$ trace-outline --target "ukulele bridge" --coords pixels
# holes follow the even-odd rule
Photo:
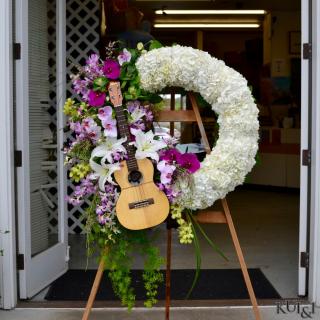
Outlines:
[[[147,199],[135,202],[129,203],[129,209],[136,209],[146,207],[152,204],[154,204],[154,199],[152,198],[148,198],[150,199]]]

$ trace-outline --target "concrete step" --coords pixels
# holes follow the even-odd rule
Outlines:
[[[254,320],[254,316],[250,307],[175,307],[171,309],[171,315],[170,320]],[[0,311],[0,320],[80,320],[84,309],[76,308],[18,308],[10,311]],[[152,309],[138,308],[133,309],[129,314],[125,308],[96,308],[91,312],[90,320],[164,320],[164,308],[156,307]],[[311,306],[306,306],[305,312],[309,312],[302,317],[302,306],[298,315],[297,310],[290,313],[285,309],[279,315],[275,306],[264,306],[260,308],[262,320],[294,320],[309,319],[320,320],[320,308],[315,308],[315,314],[310,313],[312,310]],[[287,314],[282,313],[287,312]]]

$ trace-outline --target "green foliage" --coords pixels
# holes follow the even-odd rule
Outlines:
[[[84,178],[91,170],[91,169],[90,165],[86,162],[81,162],[75,165],[70,169],[69,176],[73,182],[80,182],[80,180]]]
[[[91,153],[94,147],[94,146],[90,140],[83,140],[74,145],[67,155],[70,157],[75,158],[79,160],[86,161],[88,162],[91,156]]]
[[[162,47],[162,44],[157,40],[152,40],[150,41],[149,50],[157,49]]]
[[[107,90],[107,85],[109,81],[106,77],[102,76],[97,78],[96,78],[93,83],[93,90],[96,91],[106,92]]]
[[[95,208],[100,199],[97,194],[92,199],[90,204],[82,218],[86,220],[85,230],[87,235],[87,252],[89,257],[97,248],[101,253],[101,258],[105,260],[106,269],[109,269],[108,275],[112,283],[113,289],[116,295],[120,298],[122,305],[127,307],[130,311],[135,303],[135,294],[132,286],[131,271],[133,260],[133,253],[138,252],[145,259],[144,263],[143,280],[147,298],[145,302],[145,307],[151,307],[157,302],[156,298],[159,284],[163,281],[163,277],[160,271],[160,269],[164,262],[163,256],[161,257],[158,249],[152,245],[153,239],[149,236],[147,231],[143,230],[137,231],[131,231],[121,227],[120,233],[114,233],[108,228],[102,228],[98,223],[96,219]]]

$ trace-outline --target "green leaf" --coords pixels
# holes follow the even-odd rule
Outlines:
[[[211,247],[227,261],[229,261],[228,259],[217,245],[215,245],[212,241],[207,235],[200,225],[192,215],[191,213],[190,216],[195,225],[196,225],[201,233],[207,241]]]
[[[93,83],[93,89],[94,91],[98,91],[105,92],[107,89],[107,85],[109,81],[107,78],[102,76],[95,79]]]
[[[151,40],[149,47],[149,50],[157,49],[162,47],[162,44],[157,40]]]

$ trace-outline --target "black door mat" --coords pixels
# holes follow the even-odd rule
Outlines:
[[[190,297],[191,300],[237,299],[247,299],[249,298],[243,277],[240,269],[206,269],[201,271],[199,279]],[[53,282],[45,298],[52,301],[57,300],[84,301],[88,299],[96,272],[96,270],[70,270],[62,276]],[[171,300],[184,300],[193,280],[195,270],[176,269],[171,271]],[[280,299],[281,297],[272,285],[264,275],[260,269],[248,269],[257,299]],[[110,281],[106,271],[105,271],[95,300],[118,300],[118,298],[114,295]],[[133,287],[134,287],[137,301],[141,300],[145,300],[145,292],[142,281],[142,270],[132,270]],[[165,283],[162,283],[159,289],[158,300],[164,300],[165,296]],[[165,277],[165,271],[161,271],[163,272]]]

